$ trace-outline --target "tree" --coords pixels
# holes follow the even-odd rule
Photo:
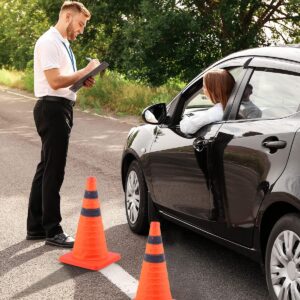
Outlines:
[[[39,36],[48,26],[48,21],[45,12],[38,7],[36,1],[24,0],[2,0],[0,3],[0,16],[2,21],[0,24],[0,67],[12,67],[19,70],[24,70],[29,62],[33,60],[33,54],[34,42]]]
[[[35,43],[41,34],[48,30],[51,25],[55,25],[58,19],[58,15],[62,2],[61,0],[54,0],[50,1],[40,0],[0,0],[0,16],[2,21],[0,24],[0,67],[13,68],[19,70],[24,70],[28,65],[32,66],[33,52]],[[76,54],[77,62],[78,67],[85,66],[87,62],[86,63],[85,56],[98,57],[103,57],[106,52],[107,42],[108,39],[103,35],[103,26],[97,22],[97,18],[93,18],[87,28],[86,33],[78,38],[74,45],[73,49]],[[93,1],[88,2],[93,3]]]
[[[123,73],[128,77],[157,85],[163,84],[170,78],[175,77],[185,81],[189,81],[204,68],[216,60],[232,52],[248,48],[281,43],[300,43],[300,0],[129,0],[125,1],[115,0],[82,0],[86,6],[92,13],[92,18],[89,22],[85,32],[72,46],[77,58],[77,64],[79,68],[86,65],[85,56],[97,57],[101,60],[107,60],[112,68]],[[33,57],[33,47],[38,37],[52,25],[56,24],[62,0],[0,0],[0,66],[24,69]]]
[[[264,46],[279,42],[290,43],[299,39],[300,5],[299,0],[267,0],[263,1],[253,0],[141,0],[136,2],[133,10],[128,9],[131,4],[125,4],[118,1],[105,1],[104,12],[111,11],[105,27],[112,32],[111,39],[107,54],[108,59],[113,62],[112,66],[132,78],[144,80],[156,85],[166,82],[170,77],[179,76],[182,80],[187,81],[191,79],[205,67],[214,61],[232,52],[253,47]]]

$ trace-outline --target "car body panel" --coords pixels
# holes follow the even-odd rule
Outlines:
[[[255,120],[250,123],[246,122],[226,123],[221,127],[215,142],[216,152],[218,156],[213,158],[218,168],[212,176],[215,181],[215,189],[222,192],[220,202],[225,206],[225,218],[226,226],[220,222],[213,223],[213,233],[252,248],[252,234],[259,208],[265,196],[273,186],[284,170],[289,155],[295,132],[299,126],[299,120],[286,118],[283,123],[281,120]],[[283,149],[279,149],[274,153],[270,153],[269,149],[263,147],[263,142],[269,139],[276,139],[285,141],[287,146]],[[224,175],[220,175],[222,171]]]
[[[154,196],[154,201],[172,211],[176,211],[185,215],[185,219],[192,223],[206,219],[211,218],[212,204],[212,199],[207,180],[206,167],[202,168],[201,163],[196,155],[193,146],[194,139],[190,139],[180,136],[175,130],[167,128],[159,128],[158,133],[154,142],[151,147],[150,160],[149,170],[150,168],[152,193]],[[207,139],[214,137],[222,124],[215,124],[205,128],[205,135]],[[182,187],[184,184],[184,190]]]

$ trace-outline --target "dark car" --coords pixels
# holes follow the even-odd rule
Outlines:
[[[132,128],[129,133],[123,154],[122,165],[122,178],[125,195],[126,212],[129,226],[134,233],[146,232],[149,225],[149,215],[162,217],[187,227],[242,253],[264,265],[269,292],[273,299],[300,299],[300,104],[300,45],[252,49],[234,53],[215,63],[199,75],[180,92],[168,105],[157,104],[147,108],[142,114],[146,124]],[[213,105],[203,93],[203,77],[206,72],[213,69],[227,69],[234,77],[236,82],[224,112],[223,120],[200,128],[194,135],[185,135],[180,130],[179,123],[185,114],[200,110],[204,110]]]

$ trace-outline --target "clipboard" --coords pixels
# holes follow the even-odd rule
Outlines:
[[[90,77],[94,77],[95,76],[99,73],[105,70],[109,65],[107,62],[104,61],[99,64],[101,65],[99,65],[86,75],[85,76],[81,78],[76,82],[69,88],[72,92],[76,93],[83,85],[86,80]]]

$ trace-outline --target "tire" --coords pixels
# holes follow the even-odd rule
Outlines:
[[[148,209],[147,188],[143,174],[140,166],[137,161],[133,161],[130,165],[126,176],[125,187],[125,208],[127,220],[129,226],[132,231],[138,234],[146,234],[149,228],[148,213]]]
[[[288,299],[292,300],[296,299],[300,299],[300,274],[300,215],[296,213],[292,213],[284,216],[276,222],[272,230],[268,239],[265,260],[265,269],[266,279],[270,295],[273,300],[278,299]]]

